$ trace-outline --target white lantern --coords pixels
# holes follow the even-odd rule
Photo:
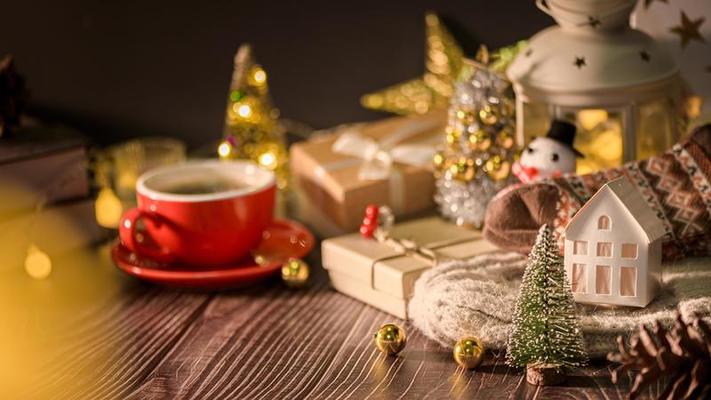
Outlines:
[[[564,119],[576,124],[579,130],[574,144],[586,157],[578,161],[577,172],[582,173],[615,166],[628,161],[645,158],[665,150],[678,140],[681,85],[678,66],[666,50],[649,36],[629,26],[629,18],[637,0],[538,0],[537,5],[556,20],[558,25],[543,30],[530,39],[528,47],[517,56],[506,72],[516,92],[517,120],[517,136],[519,143],[528,143],[532,137],[545,134],[552,118]]]

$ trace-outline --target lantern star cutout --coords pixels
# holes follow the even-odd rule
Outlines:
[[[706,41],[700,33],[700,27],[705,20],[704,16],[691,21],[684,11],[681,11],[681,24],[670,28],[670,31],[680,36],[681,42],[681,48],[685,49],[691,40],[696,40],[702,43]]]
[[[597,18],[592,16],[588,16],[588,25],[589,25],[593,28],[598,28],[601,24],[601,20]]]
[[[430,12],[425,15],[426,31],[426,55],[425,72],[422,78],[412,80],[388,87],[380,91],[364,95],[361,99],[361,103],[364,107],[374,110],[390,112],[403,115],[416,114],[424,114],[435,109],[446,108],[453,91],[453,85],[463,65],[463,51],[452,35],[446,28],[437,15]]]
[[[574,65],[579,69],[587,65],[585,57],[576,57],[575,62],[574,60]]]

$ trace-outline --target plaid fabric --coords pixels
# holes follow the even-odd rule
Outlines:
[[[570,175],[552,180],[560,192],[553,223],[562,242],[563,230],[573,216],[588,199],[603,185],[608,181],[624,175],[634,183],[648,204],[663,222],[666,229],[663,254],[665,259],[674,259],[686,256],[711,255],[711,127],[707,126],[698,130],[687,140],[659,156],[644,160],[625,164],[621,167],[584,175]]]

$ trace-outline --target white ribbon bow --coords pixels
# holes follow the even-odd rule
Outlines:
[[[431,163],[435,153],[434,146],[425,144],[395,144],[411,136],[423,132],[423,128],[420,124],[412,126],[406,126],[402,129],[394,132],[383,140],[379,142],[371,138],[362,135],[357,131],[348,131],[343,133],[332,146],[332,150],[337,153],[358,158],[363,160],[358,173],[358,178],[362,180],[377,180],[388,179],[391,175],[392,166],[393,162],[422,167]]]

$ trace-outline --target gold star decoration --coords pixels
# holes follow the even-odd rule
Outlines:
[[[690,41],[695,40],[702,42],[706,41],[700,33],[700,27],[705,20],[704,16],[691,21],[684,11],[681,11],[681,24],[677,26],[670,28],[671,32],[679,35],[681,40],[681,45],[682,49],[686,48]]]
[[[453,84],[459,74],[463,64],[463,51],[458,43],[440,20],[435,13],[427,13],[425,17],[426,29],[426,57],[425,72],[423,77],[388,87],[380,91],[364,95],[361,99],[361,103],[365,108],[405,115],[412,114],[424,114],[432,110],[446,107],[453,92]]]
[[[645,0],[644,6],[646,10],[647,9],[656,1],[654,0]],[[667,3],[668,5],[668,0],[655,0],[660,2]]]

